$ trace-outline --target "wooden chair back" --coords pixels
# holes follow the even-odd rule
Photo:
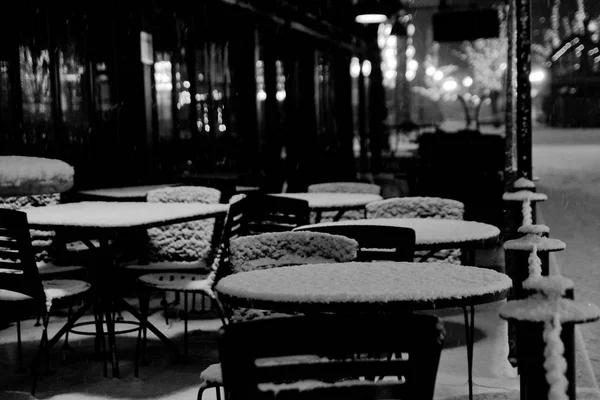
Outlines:
[[[230,261],[230,242],[238,237],[244,228],[244,216],[245,218],[247,196],[244,194],[234,194],[229,201],[229,207],[220,236],[218,247],[212,267],[212,273],[214,276],[214,284],[229,270],[228,266]]]
[[[275,232],[290,231],[299,226],[308,224],[310,219],[310,209],[308,201],[304,200],[263,194],[252,194],[247,196],[244,234],[249,235],[258,234],[268,232]]]
[[[226,325],[220,329],[219,347],[224,386],[228,400],[263,399],[291,400],[360,399],[382,399],[433,400],[436,377],[445,334],[442,320],[434,315],[415,314],[399,315],[367,314],[353,315],[336,314],[332,315],[309,315],[262,319]],[[378,381],[357,379],[372,376],[387,377]]]
[[[39,302],[43,305],[45,301],[45,294],[42,283],[36,263],[26,213],[16,210],[0,209],[0,289],[21,293],[31,297]]]
[[[359,246],[357,261],[389,260],[394,261],[413,261],[415,248],[415,231],[410,228],[390,226],[372,225],[353,225],[349,224],[339,225],[325,225],[312,225],[305,227],[299,227],[294,231],[307,231],[320,232],[349,237],[357,241]]]

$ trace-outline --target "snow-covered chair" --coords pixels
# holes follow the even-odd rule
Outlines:
[[[230,242],[229,270],[225,274],[230,274],[259,269],[264,269],[292,265],[335,262],[348,262],[356,259],[359,248],[358,242],[344,236],[315,232],[292,231],[294,232],[276,232],[238,237]],[[280,317],[290,315],[270,311],[239,307],[229,311],[229,323],[236,323],[258,319]],[[220,399],[220,387],[222,383],[221,366],[217,363],[209,366],[200,375],[201,384],[198,394],[198,399],[202,400],[203,392],[209,388],[215,388]]]
[[[66,321],[53,338],[49,338],[48,326],[50,313],[56,300],[76,299],[86,295],[91,286],[87,281],[71,279],[43,279],[36,265],[35,257],[26,214],[19,210],[0,209],[0,229],[3,237],[0,244],[0,302],[6,315],[11,310],[23,310],[20,305],[27,304],[27,309],[37,311],[42,315],[43,327],[42,337],[37,354],[33,359],[33,378],[31,394],[35,396],[39,367],[42,356],[49,357],[50,347],[64,335],[68,333],[74,321],[70,315]],[[19,368],[22,369],[22,355],[20,322],[17,318],[17,345]]]
[[[425,197],[415,196],[413,197],[399,197],[386,199],[369,203],[366,207],[367,218],[428,218],[445,219],[462,220],[464,216],[465,207],[463,203],[457,200],[434,197]],[[461,254],[460,249],[443,249],[424,261],[438,261],[442,260],[456,264],[460,264]],[[425,251],[415,251],[415,260],[420,260],[428,253]]]
[[[125,265],[125,269],[131,278],[154,272],[177,272],[209,273],[213,257],[213,245],[215,241],[215,219],[210,219],[187,222],[152,228],[146,230],[147,237],[138,259]],[[147,202],[174,203],[195,203],[212,204],[219,203],[221,196],[221,192],[214,188],[199,186],[176,186],[152,190],[147,193]],[[165,309],[165,319],[168,324],[168,319],[166,295],[167,291],[163,291],[163,305]],[[179,303],[179,291],[176,291],[176,297],[175,304]],[[195,296],[192,302],[192,310],[195,306]]]
[[[327,182],[309,185],[307,189],[308,193],[356,193],[375,194],[380,195],[382,191],[381,185],[359,182]],[[350,220],[365,219],[365,212],[361,210],[348,210],[341,216],[340,220]],[[334,221],[334,217],[339,213],[336,211],[327,211],[322,212],[320,222]],[[311,223],[316,222],[317,213],[313,212],[311,215]]]
[[[225,274],[231,274],[260,269],[265,269],[283,266],[321,263],[346,262],[355,260],[358,254],[359,246],[357,241],[344,236],[318,232],[300,231],[274,232],[248,236],[242,236],[230,242],[230,256],[228,265],[229,269]],[[239,307],[232,310],[231,317],[231,322],[236,322],[264,317],[273,314],[269,311],[244,308]]]
[[[443,321],[435,315],[407,314],[398,320],[398,316],[370,314],[354,315],[310,315],[253,321],[225,326],[219,332],[219,352],[222,363],[222,375],[227,400],[237,400],[271,398],[304,400],[313,399],[409,399],[432,400],[440,358],[445,336]],[[409,356],[390,359],[375,355],[391,351]],[[399,379],[360,379],[376,375],[384,377],[396,377]],[[396,329],[399,322],[410,329]]]
[[[164,291],[171,291],[184,294],[184,346],[185,356],[187,359],[188,313],[187,294],[201,294],[203,302],[206,296],[219,305],[213,290],[215,283],[227,272],[225,267],[229,262],[229,242],[241,233],[243,222],[243,217],[246,207],[246,194],[238,194],[231,197],[229,201],[229,207],[223,227],[220,231],[215,253],[208,274],[198,273],[191,271],[164,271],[144,274],[137,278],[140,283],[150,289]],[[149,299],[146,293],[142,293],[140,297],[141,313],[147,317]],[[222,322],[226,323],[225,316],[220,307],[218,309]],[[146,336],[145,327],[142,329],[144,340]],[[138,366],[136,362],[135,371],[137,377]],[[142,339],[140,334],[137,341]]]

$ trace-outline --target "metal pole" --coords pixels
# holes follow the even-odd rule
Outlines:
[[[529,76],[531,71],[531,0],[516,0],[516,70],[517,88],[516,109],[518,169],[518,176],[531,179],[532,175],[532,161],[531,157],[532,151],[531,128],[531,85],[529,80]]]
[[[506,82],[505,128],[505,157],[504,180],[504,192],[510,191],[513,187],[516,169],[515,160],[516,147],[515,138],[515,93],[516,95],[515,85],[516,81],[514,68],[515,64],[515,43],[516,39],[515,14],[515,0],[508,0],[506,17],[507,21],[507,59]]]

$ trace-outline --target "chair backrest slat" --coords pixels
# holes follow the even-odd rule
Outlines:
[[[0,232],[0,249],[9,249],[14,250],[18,249],[18,243],[16,240],[3,236],[2,232]]]
[[[219,345],[224,387],[230,400],[269,398],[263,392],[266,384],[273,383],[277,389],[277,398],[312,400],[326,394],[337,400],[343,393],[348,400],[379,398],[392,392],[403,395],[402,399],[411,400],[433,399],[435,383],[444,336],[443,322],[437,316],[421,314],[390,315],[380,314],[359,314],[355,315],[333,314],[323,314],[261,319],[227,325],[220,329]],[[316,391],[294,389],[294,382],[318,381],[321,388]],[[344,382],[375,376],[395,377],[389,383],[367,379],[353,385]],[[348,386],[356,389],[348,392]],[[283,385],[275,385],[282,382],[288,382]]]
[[[302,225],[308,224],[310,219],[310,209],[308,201],[304,200],[284,197],[261,194],[253,194],[248,196],[245,226],[245,235],[249,235],[270,232],[290,231],[295,228]]]
[[[5,259],[16,261],[16,260],[20,260],[20,255],[18,250],[16,249],[3,249],[0,245],[0,260],[2,259],[7,260]]]
[[[243,229],[244,217],[246,210],[246,194],[236,194],[229,199],[229,207],[220,234],[217,245],[216,253],[212,264],[211,272],[213,285],[223,276],[229,271],[230,247],[230,242],[239,236],[239,232]]]
[[[6,274],[0,271],[0,289],[4,289],[25,294],[39,301],[43,304],[45,301],[45,294],[35,259],[35,254],[32,245],[29,227],[26,213],[20,211],[5,209],[0,209],[0,235],[2,238],[2,243],[6,243],[6,248],[4,244],[0,244],[0,267],[9,270]],[[14,273],[14,271],[22,271],[22,273]]]
[[[413,229],[401,227],[374,225],[315,225],[304,227],[299,227],[294,231],[309,231],[326,233],[345,236],[353,239],[358,242],[360,247],[357,259],[359,261],[387,260],[398,261],[413,261],[415,244],[415,233]]]
[[[318,362],[309,362],[300,364],[296,363],[279,365],[258,365],[257,370],[257,381],[262,383],[266,382],[283,381],[292,376],[299,380],[303,380],[314,379],[315,376],[327,381],[346,378],[350,376],[360,376],[369,370],[371,375],[377,376],[390,375],[390,371],[394,371],[394,376],[403,376],[407,374],[409,365],[408,360],[402,359],[393,359],[389,360],[377,359],[349,359],[347,360],[330,360]]]
[[[288,400],[298,400],[302,399],[317,400],[375,400],[404,399],[405,389],[403,383],[385,381],[370,385],[365,385],[363,381],[354,381],[349,384],[346,380],[344,386],[317,387],[309,392],[303,387],[299,390],[291,390],[281,391],[276,388],[277,394],[268,393],[264,399]]]

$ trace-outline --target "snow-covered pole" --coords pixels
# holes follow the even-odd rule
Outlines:
[[[515,68],[516,62],[515,53],[516,43],[515,0],[508,0],[506,16],[507,24],[506,34],[507,34],[506,90],[505,119],[505,148],[504,171],[504,185],[505,191],[510,191],[516,179],[517,167],[517,151],[515,117],[516,119],[516,79]]]
[[[535,277],[528,278],[524,284],[531,293],[526,299],[508,301],[500,310],[500,316],[516,327],[517,338],[516,347],[520,379],[520,399],[576,400],[575,351],[575,324],[597,321],[600,317],[600,308],[587,302],[578,302],[568,298],[569,292],[573,290],[573,281],[559,275]]]
[[[549,276],[549,251],[559,251],[565,249],[565,243],[559,240],[548,238],[549,232],[549,228],[543,225],[528,225],[520,227],[518,233],[524,236],[517,239],[509,240],[504,243],[505,255],[505,271],[513,281],[513,286],[508,296],[508,300],[518,300],[526,298],[531,293],[531,289],[524,287],[525,282],[529,279],[532,271],[535,276]],[[515,367],[517,363],[517,348],[518,338],[517,327],[514,321],[508,319],[508,332],[509,360]],[[570,295],[572,298],[573,294],[571,289]]]
[[[505,271],[513,281],[513,287],[508,297],[510,299],[522,299],[527,297],[527,293],[523,288],[523,282],[533,274],[540,276],[549,276],[549,252],[564,250],[566,246],[564,242],[560,240],[541,236],[542,233],[527,233],[520,238],[509,240],[504,243],[504,247],[506,254],[511,253],[516,262],[515,268]],[[540,228],[540,232],[544,232],[546,229]],[[521,233],[528,231],[521,229]],[[543,227],[545,226],[536,225],[535,227]]]
[[[503,200],[514,204],[506,206],[511,208],[514,218],[512,231],[505,234],[506,238],[514,238],[519,236],[516,231],[519,227],[536,223],[537,215],[536,208],[534,203],[547,200],[547,195],[535,192],[535,185],[531,181],[521,178],[515,182],[513,191],[505,192],[503,195]]]

